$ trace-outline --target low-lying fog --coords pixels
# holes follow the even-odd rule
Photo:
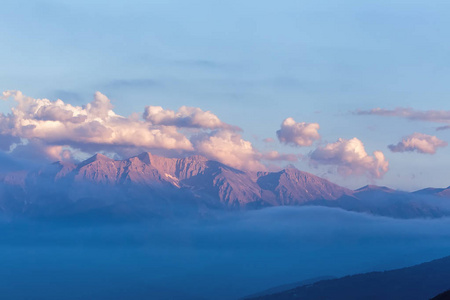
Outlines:
[[[234,299],[275,286],[320,276],[335,276],[407,266],[445,256],[450,254],[450,219],[418,220],[398,220],[349,212],[338,209],[318,207],[278,207],[223,215],[214,220],[179,220],[151,221],[145,223],[91,224],[66,224],[55,222],[17,222],[3,221],[0,226],[0,293],[3,299],[229,299]]]

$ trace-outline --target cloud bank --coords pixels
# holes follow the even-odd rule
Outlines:
[[[174,151],[181,155],[199,154],[239,169],[264,170],[265,167],[261,161],[287,160],[293,162],[294,156],[276,152],[262,153],[255,149],[251,143],[240,136],[238,127],[224,123],[213,113],[199,108],[183,106],[176,111],[166,110],[159,106],[147,106],[140,119],[139,114],[125,117],[115,113],[110,99],[100,92],[96,92],[92,101],[84,106],[74,106],[61,100],[37,99],[26,96],[21,91],[6,91],[1,94],[4,100],[12,99],[17,103],[8,114],[0,113],[0,148],[4,151],[12,150],[13,154],[36,160],[45,157],[50,160],[62,160],[73,159],[73,155],[79,153],[91,154],[102,151],[123,156],[133,155],[137,152],[157,150]]]
[[[297,146],[311,146],[315,140],[320,139],[320,134],[317,132],[320,127],[318,123],[313,123],[297,122],[291,117],[285,119],[281,125],[281,129],[276,132],[278,138],[281,143]]]
[[[99,92],[95,93],[94,100],[83,107],[66,104],[61,99],[53,102],[47,99],[35,99],[24,95],[19,91],[8,91],[3,93],[4,97],[11,97],[17,102],[17,106],[13,108],[9,115],[0,114],[0,133],[6,136],[17,137],[31,141],[38,140],[49,147],[56,146],[71,146],[88,152],[123,147],[137,147],[171,149],[193,150],[191,142],[183,135],[178,132],[175,127],[168,126],[160,127],[152,127],[146,122],[131,118],[127,118],[116,114],[112,111],[113,106],[107,97]]]
[[[339,173],[343,175],[362,175],[364,174],[372,178],[380,178],[389,170],[389,164],[381,151],[374,151],[372,156],[368,155],[362,142],[358,138],[353,138],[349,140],[340,138],[334,143],[330,143],[323,147],[319,147],[310,154],[310,159],[313,164],[320,164],[336,166]]]
[[[142,114],[135,113],[128,117],[117,114],[109,98],[100,92],[96,92],[92,101],[82,106],[74,106],[61,100],[37,99],[26,96],[21,91],[5,91],[1,97],[6,100],[13,99],[16,104],[7,115],[0,112],[0,148],[16,157],[25,158],[36,161],[46,158],[51,161],[60,160],[75,160],[81,156],[91,155],[98,152],[108,153],[119,157],[128,157],[144,151],[160,151],[181,156],[198,154],[238,169],[253,171],[267,170],[266,165],[271,166],[271,162],[297,162],[302,154],[285,154],[272,150],[261,152],[256,149],[250,141],[244,139],[240,133],[240,128],[221,121],[217,115],[199,108],[182,106],[177,110],[165,109],[159,106],[146,106]],[[340,139],[336,142],[318,148],[310,154],[309,159],[314,164],[335,165],[340,175],[364,174],[372,178],[380,178],[389,168],[382,152],[376,150],[371,157],[367,154],[361,141],[354,137],[350,140]],[[296,122],[293,118],[286,118],[276,133],[280,143],[296,146],[310,146],[316,141],[320,139],[319,124],[315,123]]]
[[[388,146],[392,152],[412,152],[414,151],[419,153],[430,154],[435,154],[438,147],[443,147],[447,146],[447,142],[441,140],[435,136],[433,136],[421,133],[414,133],[406,137],[400,142],[394,146],[393,144]]]

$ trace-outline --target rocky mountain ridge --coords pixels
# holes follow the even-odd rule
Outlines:
[[[423,192],[408,193],[394,190],[386,187],[368,186],[353,191],[314,175],[291,167],[277,172],[245,172],[205,158],[201,156],[194,156],[183,158],[169,158],[158,156],[146,152],[124,160],[114,160],[99,153],[77,164],[56,162],[44,168],[34,171],[8,174],[1,179],[0,207],[5,211],[11,211],[11,207],[19,207],[21,211],[27,211],[38,204],[42,206],[57,203],[62,206],[65,202],[80,206],[81,200],[95,206],[100,207],[115,205],[119,202],[129,207],[139,203],[147,209],[154,210],[156,203],[160,209],[180,205],[193,205],[197,208],[243,209],[287,205],[320,205],[338,207],[343,209],[395,217],[439,217],[450,213],[435,200],[445,198],[445,189],[430,189]]]

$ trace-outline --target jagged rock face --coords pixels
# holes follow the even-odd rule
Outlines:
[[[248,173],[199,156],[193,156],[185,158],[169,158],[143,153],[137,156],[122,160],[114,160],[100,154],[94,156],[78,164],[62,163],[58,162],[36,171],[28,173],[13,173],[0,178],[0,211],[25,211],[34,209],[38,206],[45,211],[75,204],[79,210],[111,206],[120,207],[119,211],[167,211],[175,208],[191,206],[196,210],[207,210],[211,208],[230,209],[239,209],[286,205],[317,205],[339,207],[348,210],[403,218],[424,217],[438,217],[450,214],[450,204],[443,198],[448,196],[450,189],[431,189],[410,193],[393,190],[385,187],[369,186],[353,191],[342,187],[314,175],[291,168],[275,172]]]
[[[346,195],[352,195],[353,191],[341,187],[326,180],[305,172],[303,172],[293,168],[289,168],[276,173],[260,173],[257,182],[262,189],[266,191],[266,196],[269,192],[273,194],[272,199],[279,205],[290,205],[301,204],[309,201],[318,200],[334,200]]]
[[[259,203],[262,201],[261,196],[261,190],[257,184],[251,180],[250,174],[232,168],[214,161],[206,161],[200,172],[196,173],[192,173],[193,175],[181,180],[182,185],[191,189],[198,193],[207,195],[210,197],[219,199],[222,204],[232,207],[243,207],[251,203]]]
[[[98,154],[93,157],[83,162],[77,166],[72,175],[75,181],[85,181],[83,180],[104,184],[108,183],[112,184],[117,182],[118,172],[117,165],[115,161],[104,156],[100,154]]]
[[[80,185],[84,183],[113,187],[122,186],[143,186],[161,190],[168,189],[176,189],[188,191],[208,202],[232,207],[286,205],[301,204],[309,201],[321,199],[334,200],[345,194],[351,194],[351,191],[331,183],[314,175],[291,168],[275,173],[266,172],[257,174],[244,172],[227,166],[215,161],[210,161],[201,156],[193,156],[185,158],[167,158],[153,155],[149,153],[144,153],[124,160],[114,160],[100,154],[94,156],[76,165],[71,164],[55,163],[43,169],[28,175],[26,181],[38,185],[44,181],[49,184],[53,182],[59,185],[65,184],[70,187],[77,186],[77,189],[81,189]]]
[[[128,159],[116,161],[99,154],[79,164],[73,172],[74,181],[86,181],[104,184],[121,184],[128,183],[150,185],[157,185],[169,183],[179,188],[179,181],[195,176],[205,171],[207,159],[199,157],[190,157],[181,159],[169,158],[155,156],[149,153],[141,153],[143,154]]]

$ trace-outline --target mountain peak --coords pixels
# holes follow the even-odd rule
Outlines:
[[[288,166],[279,172],[284,173],[292,174],[299,173],[307,173],[305,172],[304,172],[291,165],[289,166]]]
[[[205,157],[200,155],[193,155],[186,158],[186,159],[191,161],[204,162],[209,160]]]
[[[144,152],[140,154],[137,157],[138,159],[147,164],[151,164],[152,159],[153,155],[149,152]]]
[[[92,158],[91,156],[91,159],[98,160],[112,160],[112,159],[100,153],[95,154]]]
[[[159,203],[153,208],[152,199],[171,201],[176,198],[193,200],[193,204],[207,207],[246,208],[255,208],[269,206],[312,204],[339,207],[349,210],[369,212],[389,216],[398,216],[405,218],[424,216],[438,217],[450,214],[450,209],[419,201],[422,196],[374,185],[368,185],[355,191],[339,186],[325,179],[290,166],[277,172],[259,172],[255,173],[238,170],[213,160],[197,155],[181,158],[169,158],[145,152],[127,159],[114,160],[102,154],[97,154],[78,164],[59,162],[21,176],[11,175],[0,180],[5,187],[9,185],[22,186],[17,192],[17,197],[34,197],[34,191],[42,190],[42,185],[51,186],[58,181],[52,193],[62,185],[63,189],[57,191],[65,194],[66,199],[84,199],[84,197],[98,197],[100,202],[112,199],[138,199],[143,201],[154,209]],[[429,192],[437,196],[450,198],[450,189],[431,189]],[[110,186],[117,194],[104,194],[105,185]],[[24,198],[22,210],[26,208],[27,202]],[[54,194],[49,194],[45,199],[54,197]]]
[[[98,153],[84,161],[82,161],[79,165],[78,163],[78,168],[80,168],[87,165],[92,163],[96,161],[100,161],[104,162],[109,161],[114,161],[114,160],[100,153]]]
[[[375,191],[393,192],[395,192],[396,191],[392,189],[385,186],[370,185],[366,185],[354,191],[358,192]]]

